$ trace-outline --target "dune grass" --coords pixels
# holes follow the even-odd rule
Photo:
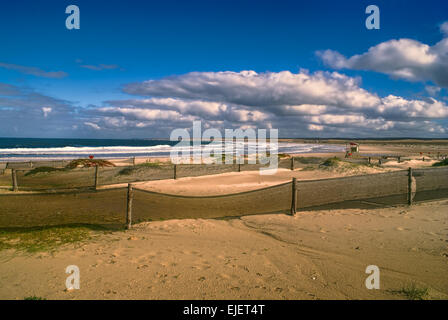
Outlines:
[[[130,175],[138,171],[139,169],[144,168],[159,168],[161,167],[161,163],[159,161],[151,162],[148,161],[143,163],[137,164],[135,166],[127,167],[124,168],[118,172],[118,175]]]
[[[436,166],[434,167],[441,166],[448,166],[448,158],[445,159],[439,162],[434,163],[432,166]]]
[[[86,168],[98,166],[99,167],[116,167],[114,166],[116,165],[109,161],[100,159],[74,159],[65,167],[71,169],[82,167]]]
[[[162,165],[161,164],[157,159],[155,162],[145,161],[147,162],[141,163],[136,165],[135,168],[147,168],[145,167],[154,168],[158,168]]]
[[[429,294],[429,288],[425,287],[418,287],[415,283],[411,283],[396,291],[393,292],[404,296],[409,300],[424,300],[428,298]]]
[[[45,167],[37,167],[25,173],[25,176],[29,176],[34,175],[41,173],[45,173],[56,172],[65,171],[68,169],[64,168]]]
[[[323,166],[330,167],[334,167],[338,166],[341,162],[341,159],[340,159],[336,157],[332,157],[334,158],[329,158],[324,161],[321,165]]]
[[[322,160],[322,158],[318,157],[294,157],[294,160],[302,164],[321,164]]]
[[[78,244],[91,239],[96,235],[93,231],[103,229],[95,226],[77,225],[69,225],[71,226],[38,227],[23,229],[0,229],[0,251],[11,249],[22,252],[31,253],[53,251],[61,246],[68,244]]]
[[[42,300],[46,300],[47,299],[42,297],[36,296],[27,296],[29,297],[24,297],[24,300],[40,300],[38,301]]]
[[[332,158],[327,159],[319,165],[320,170],[321,169],[334,171],[341,172],[364,172],[366,169],[371,168],[380,168],[379,166],[375,164],[363,163],[364,162],[358,163],[347,161],[345,161],[339,158],[335,157]]]

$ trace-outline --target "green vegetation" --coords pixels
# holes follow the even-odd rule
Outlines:
[[[429,289],[426,287],[422,288],[416,287],[418,286],[414,283],[411,284],[397,291],[395,291],[395,293],[403,295],[407,297],[407,299],[412,300],[423,300],[428,297],[429,293]]]
[[[46,300],[46,298],[35,296],[28,296],[30,297],[25,297],[24,300]]]
[[[320,164],[322,159],[319,157],[294,157],[295,161],[304,164]]]
[[[319,169],[341,172],[356,172],[361,173],[365,172],[369,168],[379,168],[379,166],[372,164],[362,162],[358,163],[357,162],[345,161],[336,157],[332,157],[334,158],[329,158],[319,165]]]
[[[304,169],[303,167],[301,171],[312,171],[317,169],[317,168],[316,166],[308,165],[309,166],[305,166]]]
[[[448,158],[445,159],[439,162],[433,164],[432,166],[448,166]]]
[[[137,170],[133,167],[126,167],[122,169],[118,172],[118,175],[129,175],[136,171]]]
[[[341,161],[339,158],[335,157],[331,158],[329,158],[324,161],[321,165],[323,166],[330,167],[335,167],[339,165]]]
[[[98,166],[99,167],[115,167],[115,165],[111,162],[106,160],[98,159],[75,159],[77,160],[73,160],[65,167],[71,169],[72,169],[80,167],[84,167],[85,168]]]
[[[159,161],[153,162],[152,162],[147,161],[147,162],[135,165],[135,166],[130,167],[126,167],[122,169],[118,172],[118,175],[130,175],[136,172],[140,169],[145,168],[159,168],[161,167],[161,163]]]
[[[134,167],[153,167],[157,168],[161,166],[161,164],[158,160],[154,162],[151,162],[147,161],[145,162],[137,165]]]
[[[219,158],[219,154],[216,154],[216,156],[213,152],[209,155],[212,157],[216,158],[216,162],[222,161],[220,162],[224,164],[225,164],[227,156],[232,158],[232,162],[234,161],[234,157],[229,155],[230,156],[228,156],[225,154],[221,154]]]
[[[10,249],[31,253],[46,251],[52,251],[63,245],[73,243],[77,243],[91,239],[91,227],[79,225],[72,225],[74,226],[58,227],[38,227],[22,230],[24,229],[10,230],[0,229],[0,251]]]
[[[68,170],[64,168],[45,167],[37,167],[25,173],[25,176],[29,176],[34,175],[41,173],[47,173],[54,172],[58,172]]]

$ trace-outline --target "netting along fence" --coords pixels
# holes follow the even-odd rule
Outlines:
[[[397,195],[407,195],[408,191],[408,171],[397,171],[395,172],[383,173],[368,175],[354,176],[319,180],[303,181],[297,182],[298,200],[298,208],[303,208],[320,205],[361,199],[378,198]]]
[[[20,194],[4,195],[0,196],[0,228],[23,228],[43,226],[52,226],[78,224],[123,226],[125,222],[126,202],[126,188],[114,189],[97,191],[83,192],[78,191],[74,192],[30,194]]]
[[[11,174],[6,174],[6,172],[0,172],[0,186],[6,187],[10,186],[15,190],[35,191],[52,190],[63,190],[77,188],[95,188],[102,185],[107,185],[138,182],[201,176],[233,172],[258,170],[263,167],[268,165],[258,164],[181,164],[177,165],[169,164],[147,163],[147,164],[132,166],[77,168],[73,169],[59,168],[54,168],[52,171],[38,172],[31,174],[31,169],[11,169]],[[290,168],[294,169],[294,160],[286,159],[281,159],[278,164],[279,168]]]
[[[5,168],[12,169],[26,169],[30,168],[47,167],[58,168],[62,168],[68,165],[71,161],[69,160],[44,160],[40,161],[28,161],[6,162],[5,164]]]
[[[168,219],[233,217],[254,214],[277,213],[294,213],[295,210],[323,205],[341,203],[356,200],[378,199],[392,196],[394,201],[390,204],[411,202],[414,197],[417,201],[428,199],[428,195],[436,195],[436,198],[448,198],[448,168],[409,170],[359,176],[308,181],[295,181],[256,190],[227,195],[213,196],[185,196],[166,194],[139,189],[130,183],[127,189],[109,189],[98,191],[33,194],[0,195],[0,227],[26,227],[40,225],[44,226],[77,223],[100,224],[121,224],[125,223],[129,226],[134,222]]]
[[[428,200],[434,198],[446,197],[448,194],[448,167],[442,167],[440,168],[418,169],[414,169],[412,175],[415,182],[415,192],[416,190],[415,199],[417,201],[421,201]]]
[[[158,193],[135,188],[132,213],[132,221],[136,222],[152,220],[190,218],[208,218],[231,217],[254,214],[260,214],[284,212],[289,210],[291,205],[291,182],[241,193],[218,196],[182,196]]]

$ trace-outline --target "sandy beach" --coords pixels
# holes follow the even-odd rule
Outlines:
[[[448,201],[444,200],[409,207],[381,208],[370,210],[349,209],[305,212],[293,217],[285,215],[252,216],[228,220],[174,220],[139,224],[131,231],[97,235],[91,241],[63,247],[51,253],[19,254],[13,251],[1,251],[0,256],[0,299],[22,299],[28,296],[37,296],[49,299],[406,299],[399,291],[411,283],[429,289],[429,299],[448,299],[447,259],[448,255],[447,221],[446,216]],[[72,291],[65,290],[65,267],[73,264],[80,267],[81,289]],[[365,268],[372,264],[377,265],[381,272],[381,290],[367,290],[364,284],[366,277]]]

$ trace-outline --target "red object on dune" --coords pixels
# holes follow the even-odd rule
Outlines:
[[[420,155],[422,155],[422,152],[420,152]]]
[[[352,156],[352,153],[348,153],[348,156]]]
[[[89,158],[92,159],[95,157],[93,155],[89,155]]]

